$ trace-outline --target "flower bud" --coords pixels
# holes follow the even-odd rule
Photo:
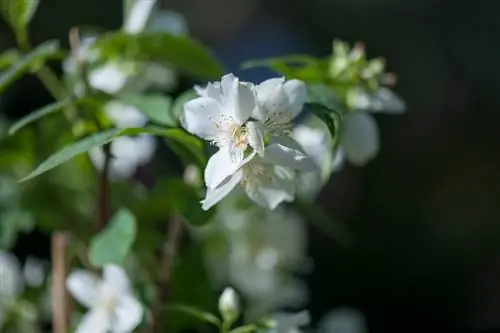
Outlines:
[[[240,314],[240,310],[239,297],[233,288],[227,287],[220,296],[218,306],[224,322],[231,324],[235,322],[238,318]]]

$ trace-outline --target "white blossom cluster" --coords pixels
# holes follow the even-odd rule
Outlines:
[[[219,81],[210,83],[205,87],[195,87],[199,97],[185,103],[181,123],[186,130],[212,143],[218,150],[209,160],[205,170],[206,197],[202,202],[203,209],[208,210],[229,194],[239,185],[246,193],[250,199],[259,205],[273,209],[283,202],[292,202],[295,196],[295,172],[318,172],[315,163],[303,150],[299,143],[291,137],[294,118],[301,112],[306,101],[307,95],[305,84],[301,81],[278,78],[269,79],[257,85],[241,81],[232,74],[227,74]]]

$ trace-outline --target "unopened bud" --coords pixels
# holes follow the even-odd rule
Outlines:
[[[240,310],[239,297],[233,288],[229,287],[224,290],[219,299],[219,310],[225,323],[233,324],[238,318],[240,314]]]

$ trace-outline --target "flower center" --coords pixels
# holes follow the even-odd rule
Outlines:
[[[268,183],[272,181],[271,173],[265,165],[259,163],[251,162],[242,167],[243,174],[243,178],[241,182],[242,186],[247,189],[250,189],[250,185],[255,183],[262,184]]]
[[[290,112],[284,110],[282,111],[278,111],[273,113],[268,116],[264,123],[264,124],[270,133],[275,135],[282,136],[286,136],[291,135],[293,126],[292,122],[292,118]]]
[[[224,115],[219,115],[219,117],[214,117],[210,118],[214,125],[216,132],[213,138],[210,138],[210,142],[219,148],[228,145],[232,145],[236,148],[240,149],[244,151],[248,146],[248,133],[246,127],[239,124],[235,121],[232,117]]]

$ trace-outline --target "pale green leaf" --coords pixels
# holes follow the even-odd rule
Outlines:
[[[172,116],[171,111],[172,99],[168,96],[160,94],[129,94],[120,97],[124,102],[133,106],[140,110],[143,113],[152,121],[158,124],[172,127],[177,126],[177,120]]]
[[[109,264],[113,264],[122,265],[132,246],[135,240],[137,232],[137,221],[133,214],[126,208],[122,208],[116,212],[107,225],[100,233],[92,238],[89,248],[89,260],[91,264],[100,267]]]
[[[0,7],[2,14],[6,20],[10,25],[15,32],[19,33],[21,29],[26,29],[34,15],[40,2],[39,0],[0,0]]]
[[[43,43],[36,47],[33,51],[26,55],[20,60],[0,75],[0,92],[3,92],[5,89],[7,87],[22,76],[22,75],[31,70],[32,66],[37,65],[53,57],[59,56],[59,42],[52,40]]]

